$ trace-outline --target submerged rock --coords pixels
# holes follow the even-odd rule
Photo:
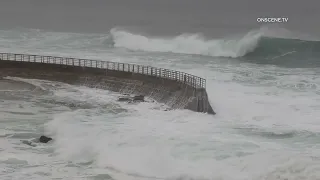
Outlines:
[[[46,143],[52,140],[52,138],[46,136],[42,136],[39,138],[39,142],[42,143]]]
[[[124,102],[122,101],[131,101],[132,100],[131,97],[126,96],[124,97],[120,97],[119,96],[118,101]]]
[[[36,143],[35,145],[34,142],[26,140],[21,140],[22,143],[33,147],[36,147]]]
[[[144,96],[140,95],[136,96],[132,96],[134,97],[128,96],[123,96],[118,98],[118,101],[123,102],[127,102],[131,103],[136,102],[144,102],[145,100],[144,101]]]
[[[144,102],[144,96],[140,95],[136,96],[134,96],[133,99],[133,101],[137,101]]]
[[[45,136],[40,136],[42,137],[31,140],[21,140],[22,143],[30,146],[34,147],[38,146],[35,144],[40,143],[47,143],[52,140],[53,140],[52,138]]]

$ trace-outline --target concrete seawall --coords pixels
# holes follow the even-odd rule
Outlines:
[[[104,89],[127,94],[143,95],[151,98],[158,102],[163,103],[174,109],[187,109],[198,112],[202,112],[211,114],[215,114],[209,102],[206,90],[203,86],[203,79],[191,75],[178,73],[170,73],[166,70],[155,68],[147,68],[145,73],[145,66],[117,63],[111,62],[112,66],[106,65],[104,61],[86,60],[71,58],[18,54],[0,53],[0,78],[8,76],[35,79],[39,79],[62,82],[70,84],[79,85]]]

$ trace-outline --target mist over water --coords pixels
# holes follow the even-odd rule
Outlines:
[[[217,115],[213,116],[184,110],[166,111],[163,104],[146,102],[135,105],[116,102],[118,93],[48,81],[10,77],[0,80],[0,179],[116,179],[140,180],[144,179],[189,180],[193,179],[256,180],[311,180],[320,179],[319,143],[320,127],[320,97],[319,44],[317,20],[317,1],[234,1],[162,1],[73,1],[6,1],[0,2],[0,48],[2,52],[63,56],[142,64],[178,70],[206,78],[209,99]],[[289,22],[285,24],[258,24],[255,18],[264,16],[289,17]],[[48,144],[38,144],[34,147],[26,145],[22,141],[29,141],[44,134],[50,136],[55,140]]]

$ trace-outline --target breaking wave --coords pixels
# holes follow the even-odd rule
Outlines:
[[[123,48],[135,51],[160,52],[180,53],[217,57],[240,58],[252,59],[253,58],[260,58],[272,60],[280,57],[283,58],[292,57],[301,59],[304,58],[314,59],[320,57],[320,41],[314,41],[294,39],[296,37],[273,37],[268,35],[263,31],[261,29],[248,32],[245,36],[235,38],[213,39],[208,40],[202,34],[184,34],[174,37],[149,37],[131,33],[123,30],[113,29],[110,32],[114,47]]]
[[[206,40],[205,37],[200,34],[183,34],[175,37],[169,38],[156,38],[143,36],[120,30],[112,29],[111,31],[111,35],[113,39],[115,47],[119,47],[126,48],[131,50],[135,50],[157,52],[167,52],[187,54],[191,54],[222,57],[232,57],[234,58],[243,56],[248,53],[254,51],[259,41],[262,36],[260,32],[250,32],[242,38],[238,39],[232,39]]]
[[[219,39],[210,39],[201,34],[190,34],[184,33],[178,36],[172,37],[158,37],[143,35],[120,29],[112,28],[108,34],[88,34],[47,32],[42,30],[27,29],[7,31],[0,31],[0,47],[4,50],[10,51],[14,48],[25,52],[25,48],[38,52],[39,48],[43,51],[56,52],[61,55],[63,49],[69,50],[70,49],[84,52],[89,50],[93,50],[97,52],[107,52],[115,48],[124,49],[132,51],[149,52],[172,53],[206,56],[211,57],[232,58],[248,62],[265,64],[282,65],[286,67],[320,67],[320,41],[312,37],[308,37],[299,33],[294,33],[288,30],[270,29],[262,28],[250,31],[243,35],[236,35]]]

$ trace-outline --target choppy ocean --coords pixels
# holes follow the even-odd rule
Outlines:
[[[135,105],[116,102],[118,93],[34,79],[30,80],[11,77],[0,80],[0,180],[88,179],[97,180],[107,179],[122,180],[265,180],[320,180],[320,54],[318,1],[261,1],[245,0],[239,1],[189,0],[155,1],[139,0],[104,1],[100,0],[84,1],[2,0],[0,4],[0,52],[7,52],[74,57],[141,64],[184,71],[207,79],[207,90],[211,104],[216,112],[215,116],[183,110],[163,111],[163,104],[145,102]],[[38,144],[35,148],[21,142],[36,138],[44,134],[50,136],[55,140],[48,144]],[[256,23],[257,17],[289,17],[288,23],[269,24]]]

